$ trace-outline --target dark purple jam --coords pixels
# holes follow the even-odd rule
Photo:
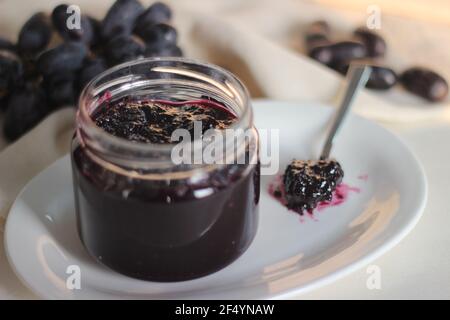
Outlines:
[[[125,99],[112,105],[108,105],[95,114],[95,120],[97,125],[109,133],[122,138],[132,141],[150,143],[171,143],[171,133],[177,129],[185,129],[189,131],[193,139],[194,137],[194,122],[197,121],[202,125],[201,132],[203,133],[209,129],[226,129],[234,122],[236,118],[234,114],[229,110],[215,102],[206,100],[187,102],[169,103],[162,101],[128,101]]]
[[[89,253],[102,263],[119,272],[132,277],[156,281],[182,281],[206,275],[221,269],[236,259],[247,249],[255,235],[258,221],[257,206],[259,199],[259,165],[243,164],[227,164],[206,172],[201,177],[179,178],[158,178],[146,179],[119,172],[95,161],[75,139],[73,145],[72,157],[76,208],[80,236]],[[159,101],[134,101],[122,100],[117,102],[107,102],[92,116],[97,125],[113,135],[138,143],[170,143],[170,135],[177,127],[190,129],[193,120],[202,120],[202,131],[209,128],[226,129],[237,119],[226,107],[210,101],[173,102]],[[138,174],[146,174],[145,169]]]
[[[342,181],[344,173],[339,163],[334,160],[305,161],[301,160],[293,160],[287,167],[283,176],[283,184],[286,203],[287,207],[301,214],[305,211],[311,211],[321,203],[331,201],[333,197],[333,193]]]

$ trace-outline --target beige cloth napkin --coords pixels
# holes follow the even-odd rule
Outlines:
[[[266,0],[205,0],[187,1],[168,1],[175,10],[175,23],[180,33],[181,45],[188,57],[207,60],[225,67],[238,75],[248,86],[253,97],[265,97],[282,100],[333,102],[342,79],[339,75],[302,55],[302,30],[307,23],[317,18],[325,18],[336,28],[336,38],[365,22],[366,10],[347,11],[311,1],[280,0],[276,1]],[[51,115],[21,139],[0,152],[0,218],[5,218],[11,205],[21,188],[36,174],[68,151],[73,125],[74,108],[65,108]],[[416,63],[421,63],[450,73],[450,60],[442,55],[450,53],[450,26],[443,24],[436,25],[400,17],[383,14],[383,27],[380,31],[387,39],[391,49],[387,58],[388,62],[400,68]],[[431,106],[397,89],[390,93],[381,95],[366,91],[361,94],[354,109],[362,115],[378,120],[406,124],[450,118],[448,102],[438,106]],[[33,13],[39,10],[49,11],[60,1],[4,0],[0,2],[0,35],[14,38],[23,22]],[[79,4],[83,11],[100,19],[113,1],[79,1],[70,1],[70,3]],[[413,29],[416,35],[416,42],[409,35]],[[419,50],[424,43],[428,46],[426,50]],[[416,48],[411,53],[407,48]],[[420,55],[413,55],[418,50]],[[450,74],[445,75],[450,79]]]

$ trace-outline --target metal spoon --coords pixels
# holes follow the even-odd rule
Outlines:
[[[349,71],[347,74],[347,87],[345,91],[344,97],[339,108],[338,109],[335,114],[330,131],[328,133],[327,138],[321,153],[320,159],[323,160],[328,159],[333,143],[335,137],[339,129],[344,121],[346,116],[358,93],[360,88],[364,87],[369,77],[372,69],[368,66],[359,64],[355,65],[351,64]]]
[[[285,194],[287,206],[299,212],[303,212],[305,209],[310,210],[316,207],[319,202],[332,199],[332,193],[342,179],[343,173],[339,163],[336,161],[324,162],[320,160],[328,160],[333,143],[333,141],[347,114],[360,88],[365,85],[371,72],[371,68],[364,65],[351,65],[347,78],[347,87],[342,101],[340,106],[336,112],[329,132],[319,160],[305,161],[294,159],[286,169],[284,175],[283,182],[284,184],[283,189]]]

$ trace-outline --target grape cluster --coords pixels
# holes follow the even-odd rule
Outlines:
[[[310,57],[342,74],[346,74],[349,68],[350,63],[355,62],[359,62],[372,66],[372,72],[365,87],[376,90],[388,90],[400,82],[406,90],[431,102],[437,102],[445,100],[448,95],[449,89],[447,81],[437,73],[429,69],[421,67],[411,67],[399,75],[392,69],[382,64],[381,59],[385,56],[387,49],[386,41],[378,34],[364,27],[360,27],[355,30],[349,40],[335,42],[331,40],[331,29],[329,25],[326,21],[320,20],[310,24],[306,30],[304,38],[308,53]]]
[[[101,22],[90,16],[83,14],[79,17],[79,25],[74,27],[69,23],[76,13],[69,5],[61,4],[54,8],[50,15],[41,11],[33,15],[21,28],[16,44],[0,37],[0,110],[4,111],[4,135],[9,140],[15,140],[34,126],[52,111],[66,105],[75,105],[80,92],[91,79],[111,66],[143,57],[174,56],[182,56],[182,50],[177,46],[178,35],[176,29],[171,25],[172,13],[170,7],[158,1],[145,9],[138,0],[116,0]]]

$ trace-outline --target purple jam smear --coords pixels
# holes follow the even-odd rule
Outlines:
[[[368,174],[362,174],[357,177],[358,179],[363,181],[367,181],[369,177]]]
[[[177,129],[185,129],[189,131],[193,140],[195,138],[194,131],[194,122],[198,121],[201,125],[201,134],[204,134],[207,129],[225,129],[229,127],[236,121],[236,117],[230,110],[215,102],[208,100],[202,100],[178,102],[174,102],[159,100],[151,100],[145,101],[124,99],[116,102],[108,102],[93,115],[96,125],[112,135],[136,142],[164,144],[162,143],[172,143],[171,138],[172,133]]]
[[[291,208],[289,209],[303,216],[305,213],[309,216],[315,220],[313,215],[315,211],[322,211],[327,208],[336,206],[340,205],[346,201],[349,197],[352,192],[358,193],[361,191],[360,188],[350,186],[342,182],[338,184],[332,194],[331,200],[323,201],[319,202],[314,209],[304,210],[296,210]],[[272,196],[284,206],[288,206],[287,204],[286,195],[283,183],[283,176],[277,176],[276,178],[269,186],[268,192]]]

